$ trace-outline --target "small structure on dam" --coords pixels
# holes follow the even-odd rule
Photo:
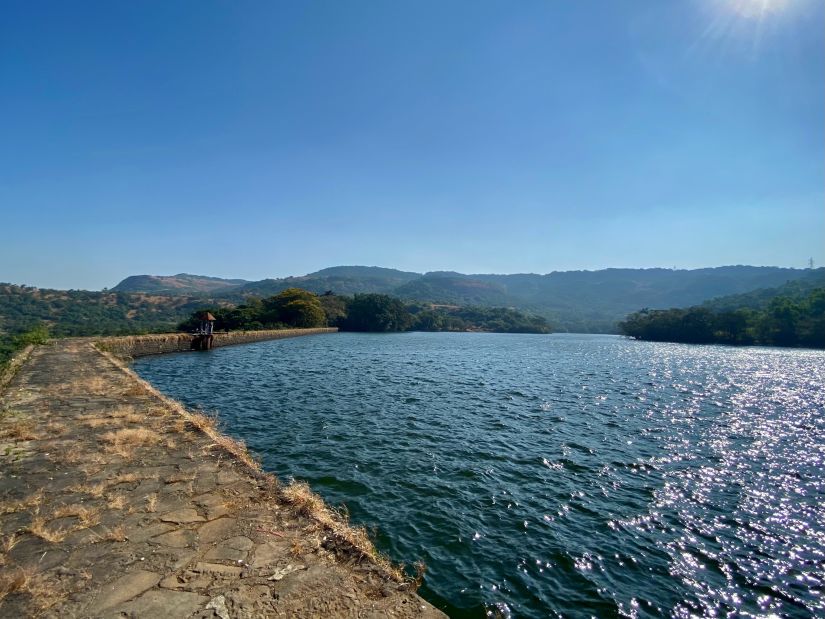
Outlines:
[[[214,336],[213,335],[215,322],[216,318],[209,312],[204,312],[201,317],[201,321],[198,332],[192,342],[192,348],[195,350],[210,350],[213,345]]]

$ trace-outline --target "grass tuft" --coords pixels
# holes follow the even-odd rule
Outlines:
[[[134,450],[138,447],[155,444],[159,442],[161,438],[157,432],[146,428],[126,428],[121,430],[111,431],[104,434],[100,438],[107,444],[104,449],[108,453],[119,455],[127,459],[134,457]]]

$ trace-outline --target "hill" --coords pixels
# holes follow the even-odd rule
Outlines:
[[[773,267],[757,267],[741,265],[689,270],[653,269],[608,269],[593,271],[572,271],[543,274],[464,274],[453,272],[434,272],[423,274],[379,267],[345,266],[332,267],[302,276],[226,285],[211,292],[215,298],[239,302],[248,296],[268,297],[292,287],[299,287],[320,294],[330,291],[343,295],[366,293],[388,294],[410,301],[486,307],[509,307],[543,316],[558,330],[577,332],[617,332],[617,323],[628,314],[641,308],[666,308],[692,306],[725,295],[751,293],[756,290],[776,287],[825,273],[825,269],[808,270]],[[184,293],[188,288],[166,286],[164,294]],[[217,280],[224,282],[236,282],[241,280]],[[127,278],[116,289],[131,279]]]
[[[127,277],[110,290],[117,292],[134,292],[160,294],[174,294],[178,295],[209,294],[237,288],[247,283],[244,279],[225,279],[214,277],[194,275],[182,273],[171,276],[139,275]]]
[[[729,295],[712,299],[702,304],[702,306],[713,311],[725,311],[741,309],[763,310],[777,297],[786,297],[794,301],[798,301],[807,296],[817,288],[825,288],[825,269],[821,268],[806,272],[801,278],[788,282],[781,286],[774,288],[763,288],[740,294]]]
[[[620,329],[624,334],[643,340],[689,343],[710,343],[736,345],[797,346],[803,347],[825,348],[825,284],[825,275],[814,273],[812,277],[771,289],[762,289],[748,294],[723,297],[704,304],[682,309],[678,308],[654,310],[646,309],[633,313],[620,323]]]
[[[61,336],[112,335],[170,331],[174,330],[178,323],[204,304],[204,297],[176,295],[157,295],[138,293],[50,290],[0,283],[0,335],[7,333],[19,333],[39,324],[49,325],[51,334]]]

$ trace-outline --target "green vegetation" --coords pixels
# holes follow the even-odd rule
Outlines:
[[[200,327],[200,315],[207,310],[216,317],[215,330],[250,330],[324,326],[335,326],[346,331],[375,332],[393,332],[414,330],[431,331],[477,331],[523,333],[549,333],[550,329],[545,318],[526,315],[513,309],[423,305],[419,304],[406,305],[400,300],[389,295],[373,293],[357,294],[352,297],[339,296],[328,292],[320,296],[295,288],[291,288],[267,299],[252,299],[234,308],[201,308],[178,326],[181,331],[193,331]]]
[[[561,331],[618,333],[617,323],[629,313],[641,307],[660,308],[692,306],[723,295],[751,295],[754,290],[781,286],[790,281],[825,286],[825,269],[807,270],[772,267],[755,267],[738,265],[694,270],[658,269],[607,269],[595,271],[554,272],[547,274],[480,274],[468,275],[452,272],[434,272],[423,274],[376,267],[349,266],[333,267],[303,276],[247,282],[181,274],[174,276],[133,276],[116,285],[115,291],[200,296],[206,305],[221,300],[235,304],[247,303],[249,297],[267,298],[289,288],[300,288],[319,295],[331,290],[341,296],[372,293],[389,295],[405,302],[493,308],[508,307],[544,317]]]
[[[49,339],[49,330],[45,325],[39,324],[27,330],[14,335],[8,335],[0,336],[0,369],[2,369],[15,354],[30,344],[43,344]]]
[[[423,331],[482,331],[508,333],[550,333],[551,329],[546,319],[542,317],[523,313],[512,309],[506,308],[438,306],[414,306],[410,308],[413,313],[412,330]]]
[[[251,297],[246,303],[235,307],[213,307],[201,308],[195,312],[185,321],[177,325],[180,331],[194,331],[200,327],[202,313],[209,310],[215,317],[215,329],[219,331],[228,330],[249,330],[322,327],[328,324],[327,316],[318,297],[312,293],[296,288],[289,288],[274,296],[263,300]]]
[[[755,307],[739,307],[732,310],[724,299],[702,306],[696,306],[685,309],[653,310],[643,310],[630,315],[619,325],[624,334],[643,340],[744,345],[765,345],[825,348],[825,288],[816,288],[804,294],[769,297],[767,292],[752,295]]]
[[[204,303],[202,298],[194,297],[137,293],[96,292],[71,290],[64,291],[0,284],[0,333],[15,334],[25,331],[42,323],[46,325],[53,336],[122,335],[172,331],[179,322]]]

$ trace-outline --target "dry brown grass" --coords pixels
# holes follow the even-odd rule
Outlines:
[[[86,494],[93,496],[91,497],[99,498],[103,496],[107,489],[108,485],[104,482],[100,482],[95,484],[80,484],[73,486],[67,489],[71,492]]]
[[[157,474],[147,475],[142,475],[132,472],[128,473],[121,473],[109,479],[108,482],[111,485],[116,485],[124,483],[131,483],[139,481],[143,479],[157,478]]]
[[[181,433],[185,432],[187,425],[187,421],[181,418],[177,418],[172,424],[170,430],[176,433]]]
[[[58,437],[63,435],[67,430],[66,426],[60,422],[54,421],[49,421],[44,427],[45,432],[52,437]]]
[[[33,419],[21,417],[15,414],[9,415],[5,420],[0,421],[0,439],[8,439],[18,441],[38,440],[41,436],[35,431],[36,425]]]
[[[122,525],[119,525],[107,530],[103,536],[99,536],[101,541],[105,541],[124,542],[128,540],[128,539],[125,533],[125,527]]]
[[[117,422],[111,419],[95,417],[92,418],[84,419],[81,422],[85,425],[91,428],[98,428],[112,425]]]
[[[22,568],[18,567],[0,574],[0,602],[10,594],[26,594],[27,616],[38,616],[66,599],[70,593],[67,584],[60,581],[51,574],[37,572],[35,568]],[[86,572],[80,572],[79,575],[83,582],[88,580],[92,577]],[[74,590],[81,590],[86,586],[84,582],[74,583]]]
[[[44,497],[44,491],[41,489],[23,499],[17,500],[9,500],[0,502],[0,515],[19,512],[35,508],[39,508],[43,501]]]
[[[137,384],[133,384],[122,390],[121,394],[125,396],[132,396],[145,395],[145,389],[141,386]]]
[[[48,456],[49,459],[55,463],[67,465],[76,465],[82,463],[82,462],[88,464],[88,458],[86,454],[74,449],[64,450],[51,451]]]
[[[131,405],[118,406],[118,407],[111,410],[106,414],[108,418],[113,419],[124,419],[136,415],[135,407]]]
[[[139,447],[158,443],[161,439],[160,435],[156,432],[147,428],[123,428],[125,429],[107,432],[100,437],[107,444],[104,448],[106,452],[122,456],[126,459],[131,459],[134,455],[135,449]]]
[[[72,394],[81,395],[105,395],[110,391],[111,387],[110,383],[99,376],[87,376],[83,377],[79,377],[65,385],[65,390]]]
[[[64,528],[50,527],[46,518],[41,515],[37,514],[33,518],[26,530],[31,534],[44,540],[53,543],[58,543],[62,541],[71,530]]]
[[[50,518],[53,519],[68,517],[76,517],[80,523],[71,529],[71,531],[94,526],[100,522],[100,513],[99,509],[93,508],[78,504],[60,506],[51,512]]]
[[[0,542],[0,550],[2,550],[3,554],[8,554],[17,544],[20,541],[16,533],[12,533],[8,535],[2,537],[2,542]]]
[[[217,417],[198,412],[188,412],[184,420],[192,427],[204,433],[217,432],[217,428],[218,422]]]
[[[331,533],[334,537],[359,554],[375,563],[387,573],[390,577],[398,582],[405,582],[407,579],[402,569],[394,565],[384,557],[378,553],[364,528],[351,526],[348,522],[345,515],[330,508],[318,495],[313,492],[305,482],[294,482],[281,488],[281,496],[301,514],[316,522]]]
[[[127,500],[125,496],[121,494],[117,494],[109,497],[107,501],[107,504],[110,509],[122,510],[126,506]]]
[[[14,593],[22,593],[27,591],[28,585],[33,575],[33,571],[20,568],[10,570],[5,570],[0,573],[0,602],[8,596]]]
[[[293,540],[290,548],[290,552],[293,557],[298,557],[303,555],[306,551],[306,547],[301,540],[296,539]]]
[[[2,537],[2,541],[0,541],[0,566],[5,566],[8,562],[8,558],[7,556],[20,540],[15,532]]]

